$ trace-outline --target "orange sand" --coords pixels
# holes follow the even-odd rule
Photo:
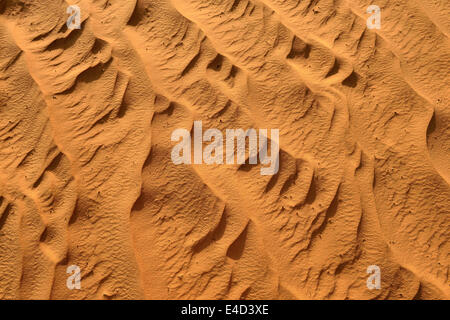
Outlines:
[[[449,277],[450,177],[450,6],[446,0],[300,0],[76,0],[69,2],[58,0],[0,0],[0,299],[448,299],[450,295]],[[177,128],[192,128],[194,120],[202,120],[204,128],[275,128],[280,130],[280,170],[275,176],[260,175],[260,165],[173,165],[171,134]],[[81,290],[68,290],[66,268],[72,264],[81,268]],[[368,290],[366,268],[372,264],[381,268],[381,290]],[[373,3],[381,7],[381,29],[368,29],[366,8]],[[81,7],[81,29],[68,29],[66,9],[71,3]]]

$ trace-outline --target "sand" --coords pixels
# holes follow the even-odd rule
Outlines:
[[[0,299],[449,299],[450,185],[450,6],[446,0],[302,0],[76,0],[69,2],[58,0],[0,0]],[[203,129],[279,129],[279,170],[274,175],[261,175],[261,164],[173,164],[171,133],[178,128],[192,130],[194,121],[202,121]],[[373,3],[381,8],[381,29],[369,29],[366,8]],[[67,28],[68,5],[80,6],[80,29]],[[381,287],[369,289],[367,267],[379,266]],[[68,286],[68,266],[77,266],[81,272],[79,289]]]

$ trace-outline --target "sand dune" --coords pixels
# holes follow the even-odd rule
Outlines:
[[[381,0],[376,3],[360,0],[80,0],[69,2],[58,0],[0,0],[0,299],[448,299],[450,295],[449,269],[450,207],[450,8],[445,0]],[[175,164],[171,159],[173,131],[183,127],[193,133],[194,121],[201,121],[204,129],[279,129],[279,170],[272,175],[261,175],[262,164]],[[381,29],[369,29],[367,8],[374,3],[381,8]],[[369,289],[367,268],[373,264],[381,269],[381,288]],[[68,288],[68,266],[77,266],[81,271],[81,289]],[[68,5],[80,7],[80,29],[68,24]]]

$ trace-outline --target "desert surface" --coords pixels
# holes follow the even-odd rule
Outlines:
[[[450,299],[450,229],[450,1],[444,0],[171,0],[0,0],[0,299]],[[250,163],[250,137],[245,143],[245,162],[222,161],[217,131],[223,133],[221,148],[226,149],[227,130],[243,128],[268,133],[269,151],[276,169],[265,175],[263,156]],[[189,163],[174,162],[174,132],[189,133]],[[217,162],[197,161],[212,144]],[[194,123],[201,123],[203,131],[198,135]],[[206,131],[217,134],[208,143]],[[380,12],[367,10],[375,4]]]

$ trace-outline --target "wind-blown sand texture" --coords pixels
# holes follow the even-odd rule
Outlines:
[[[0,299],[449,299],[450,175],[450,2],[446,0],[165,0],[0,0]],[[178,128],[192,128],[194,120],[202,120],[204,128],[276,128],[280,130],[280,170],[273,176],[260,175],[260,165],[173,165],[171,133]],[[68,290],[66,268],[72,264],[81,268],[81,290]],[[381,29],[368,29],[366,8],[373,3],[381,8]],[[67,8],[74,3],[81,8],[81,29],[67,29]],[[366,284],[370,264],[381,268],[381,290],[369,290]]]

